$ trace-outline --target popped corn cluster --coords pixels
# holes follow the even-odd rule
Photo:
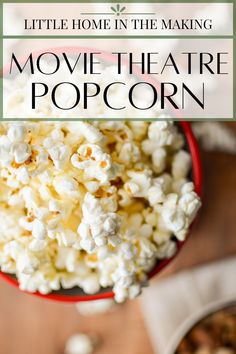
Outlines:
[[[200,205],[200,201],[194,190],[193,184],[187,180],[191,164],[190,154],[184,150],[184,137],[172,122],[136,122],[102,121],[90,123],[80,122],[14,122],[0,124],[0,265],[2,272],[16,274],[21,289],[33,292],[38,291],[43,294],[62,288],[80,287],[88,294],[93,294],[99,291],[101,287],[113,287],[116,301],[120,302],[138,295],[147,280],[147,274],[158,260],[174,256],[176,249],[176,241],[185,239],[190,225],[193,220]]]

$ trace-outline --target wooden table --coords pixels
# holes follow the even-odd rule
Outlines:
[[[96,352],[98,354],[153,354],[151,347],[144,325],[137,300],[118,307],[112,313],[90,317],[83,317],[77,313],[75,306],[55,303],[42,300],[23,294],[1,281],[0,286],[0,354],[62,354],[65,341],[70,335],[79,331],[88,331],[97,333],[102,341]],[[154,281],[185,268],[212,260],[219,259],[227,255],[236,253],[236,156],[232,156],[221,153],[204,153],[203,158],[205,190],[204,197],[204,203],[199,221],[190,239],[175,261]],[[235,123],[232,128],[236,128]]]

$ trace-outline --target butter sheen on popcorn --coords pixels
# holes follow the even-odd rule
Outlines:
[[[155,265],[158,260],[172,257],[176,253],[176,240],[185,240],[190,226],[200,206],[200,199],[194,191],[193,183],[188,181],[188,176],[191,166],[190,154],[184,150],[184,137],[172,122],[117,122],[105,121],[88,123],[82,122],[34,122],[0,123],[0,266],[2,271],[16,275],[21,289],[31,292],[39,291],[42,295],[61,288],[67,289],[78,286],[87,294],[95,294],[103,287],[112,287],[117,302],[136,297],[147,283],[148,273]]]

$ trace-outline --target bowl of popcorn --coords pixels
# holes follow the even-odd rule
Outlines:
[[[175,123],[165,120],[166,116],[159,114],[160,120],[152,121],[141,120],[134,121],[130,120],[58,121],[16,121],[0,123],[0,258],[1,278],[24,291],[44,298],[69,302],[87,301],[114,297],[117,302],[138,296],[150,278],[159,272],[174,258],[187,239],[201,203],[200,199],[202,180],[198,147],[189,123],[182,121]],[[50,118],[58,115],[46,97],[33,117],[24,110],[23,102],[27,99],[21,78],[10,91],[6,101],[13,111],[23,110],[26,118],[35,118],[45,114]],[[132,116],[132,112],[127,112],[126,118]]]
[[[234,300],[227,301],[223,300],[206,306],[200,313],[196,314],[181,328],[182,336],[174,346],[169,353],[174,354],[234,354],[236,351],[236,306]]]

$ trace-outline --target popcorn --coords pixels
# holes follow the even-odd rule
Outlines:
[[[71,159],[72,165],[77,168],[84,170],[84,175],[85,179],[97,179],[103,184],[116,177],[116,164],[112,165],[111,161],[111,157],[106,153],[104,153],[100,147],[94,144],[82,144],[77,151],[77,154],[74,154]]]
[[[70,152],[68,148],[68,147],[63,144],[58,143],[58,144],[48,149],[49,156],[50,156],[56,168],[60,169],[64,169],[63,168],[68,161]]]
[[[151,237],[153,233],[153,229],[151,225],[149,224],[142,224],[141,228],[140,229],[140,235],[143,237],[149,238]]]
[[[159,260],[170,258],[177,252],[177,240],[184,240],[200,205],[200,201],[194,190],[193,183],[187,181],[191,162],[188,152],[182,149],[183,139],[176,126],[168,122],[134,122],[106,121],[89,123],[79,122],[37,122],[2,123],[0,127],[0,266],[2,271],[16,275],[21,289],[32,292],[38,291],[44,294],[63,288],[68,289],[78,286],[86,293],[94,294],[104,287],[112,287],[117,303],[138,296],[147,283],[148,273]]]
[[[140,151],[138,147],[138,146],[133,143],[123,143],[125,144],[121,144],[121,146],[118,157],[119,157],[120,162],[125,163],[123,164],[128,165],[132,162],[136,162],[139,161],[140,155]]]
[[[44,240],[41,240],[36,239],[32,240],[29,244],[29,249],[33,252],[37,252],[41,251],[46,248],[47,244],[48,243]]]
[[[18,181],[23,184],[26,185],[28,184],[30,180],[30,176],[28,171],[26,167],[20,167],[16,173],[16,177],[17,181]]]
[[[21,164],[23,163],[30,157],[31,153],[31,149],[29,145],[24,143],[14,143],[13,145],[12,143],[11,151],[14,157],[14,159],[17,164]]]
[[[188,229],[196,214],[196,211],[200,208],[200,203],[199,199],[196,194],[193,190],[193,183],[186,183],[182,188],[182,192],[180,197],[176,194],[173,193],[168,195],[163,205],[163,211],[162,215],[163,219],[166,224],[167,228],[174,233],[177,238],[182,241],[185,239]]]
[[[191,183],[185,183],[182,188],[181,192],[182,196],[180,197],[179,204],[181,208],[189,218],[190,220],[190,222],[194,219],[196,210],[198,209],[200,205],[199,201],[196,197],[196,193],[194,191],[194,187],[193,183],[189,182]]]
[[[84,217],[81,223],[78,228],[78,232],[82,238],[81,247],[86,250],[93,251],[97,247],[106,245],[108,242],[113,245],[116,245],[116,242],[119,242],[119,238],[118,234],[121,220],[119,216],[115,213],[106,213],[103,209],[101,204],[98,199],[91,194],[87,193],[84,199],[84,203],[82,206]]]
[[[80,197],[81,193],[80,189],[79,184],[73,177],[65,176],[56,176],[53,181],[53,185],[57,193],[62,196],[68,196],[66,197],[78,199]]]
[[[90,294],[94,294],[98,292],[100,288],[99,280],[98,275],[94,274],[96,273],[92,273],[87,275],[86,276],[82,282],[82,287],[85,293]]]
[[[103,134],[101,133],[99,129],[98,129],[94,126],[90,124],[82,122],[79,122],[79,128],[80,132],[89,143],[96,143],[102,141],[104,138]]]
[[[95,300],[91,302],[78,302],[76,305],[76,307],[79,313],[84,316],[90,316],[100,314],[104,314],[110,311],[115,305],[115,303],[113,299],[102,299],[100,300]]]
[[[178,239],[182,240],[185,238],[187,231],[187,219],[185,215],[184,211],[179,208],[178,207],[178,195],[173,193],[174,194],[169,194],[165,201],[163,205],[163,211],[162,216],[164,221],[167,226],[167,228],[175,234],[178,238]]]
[[[39,264],[39,263],[36,257],[33,256],[26,253],[21,253],[17,259],[16,264],[16,266],[17,272],[27,274],[32,274],[36,271]]]
[[[141,141],[144,137],[147,131],[148,127],[148,123],[144,121],[130,121],[129,124],[133,133],[133,137],[137,140]]]
[[[42,221],[35,219],[32,223],[32,229],[29,231],[32,231],[32,236],[37,239],[40,240],[41,240],[45,239],[46,235],[46,228]]]
[[[3,135],[4,136],[0,136],[0,162],[2,166],[2,167],[7,166],[9,166],[13,161],[13,156],[10,150],[11,150],[12,143],[11,142],[8,137]]]
[[[151,258],[155,255],[156,251],[156,246],[150,241],[145,237],[141,237],[139,241],[139,248],[140,246],[139,256],[142,258]]]
[[[149,188],[147,193],[147,197],[149,202],[151,206],[155,206],[156,204],[161,203],[164,201],[165,197],[165,195],[162,187],[161,184],[156,181],[154,181],[154,185]]]
[[[162,121],[158,121],[160,122],[153,122],[149,125],[148,132],[148,138],[153,141],[157,141],[160,147],[161,146],[171,145],[174,140],[174,133],[176,128],[172,122]]]
[[[75,334],[69,338],[66,344],[65,349],[65,354],[92,354],[94,351],[95,346],[95,342],[93,338],[88,335],[81,333],[77,333],[79,334]]]
[[[127,192],[131,194],[132,196],[137,197],[145,197],[149,188],[151,185],[151,171],[149,170],[145,170],[141,171],[127,171],[127,175],[130,177],[130,181],[125,184],[124,186]]]
[[[173,176],[177,179],[182,178],[187,176],[191,166],[191,159],[189,155],[186,151],[182,150],[181,150],[175,154],[172,163],[172,172]]]
[[[139,284],[134,284],[130,286],[128,292],[129,292],[129,296],[127,296],[131,299],[133,299],[140,295],[142,290],[141,287],[141,285]]]
[[[156,173],[160,174],[159,173],[163,172],[166,166],[166,159],[167,153],[165,149],[160,147],[161,148],[157,148],[153,151],[152,156],[153,169]]]
[[[132,204],[132,200],[131,196],[126,190],[120,189],[118,191],[119,205],[122,207],[127,207],[131,205]]]
[[[120,255],[126,260],[132,260],[136,253],[137,253],[137,249],[134,245],[127,243],[122,243],[119,248]]]
[[[164,243],[159,247],[158,247],[157,251],[158,257],[159,259],[172,258],[176,253],[177,249],[176,244],[175,242],[170,240]]]
[[[18,143],[23,141],[25,137],[26,133],[26,130],[24,126],[17,124],[12,124],[9,128],[8,133],[7,131],[7,136],[9,140],[13,143]]]

